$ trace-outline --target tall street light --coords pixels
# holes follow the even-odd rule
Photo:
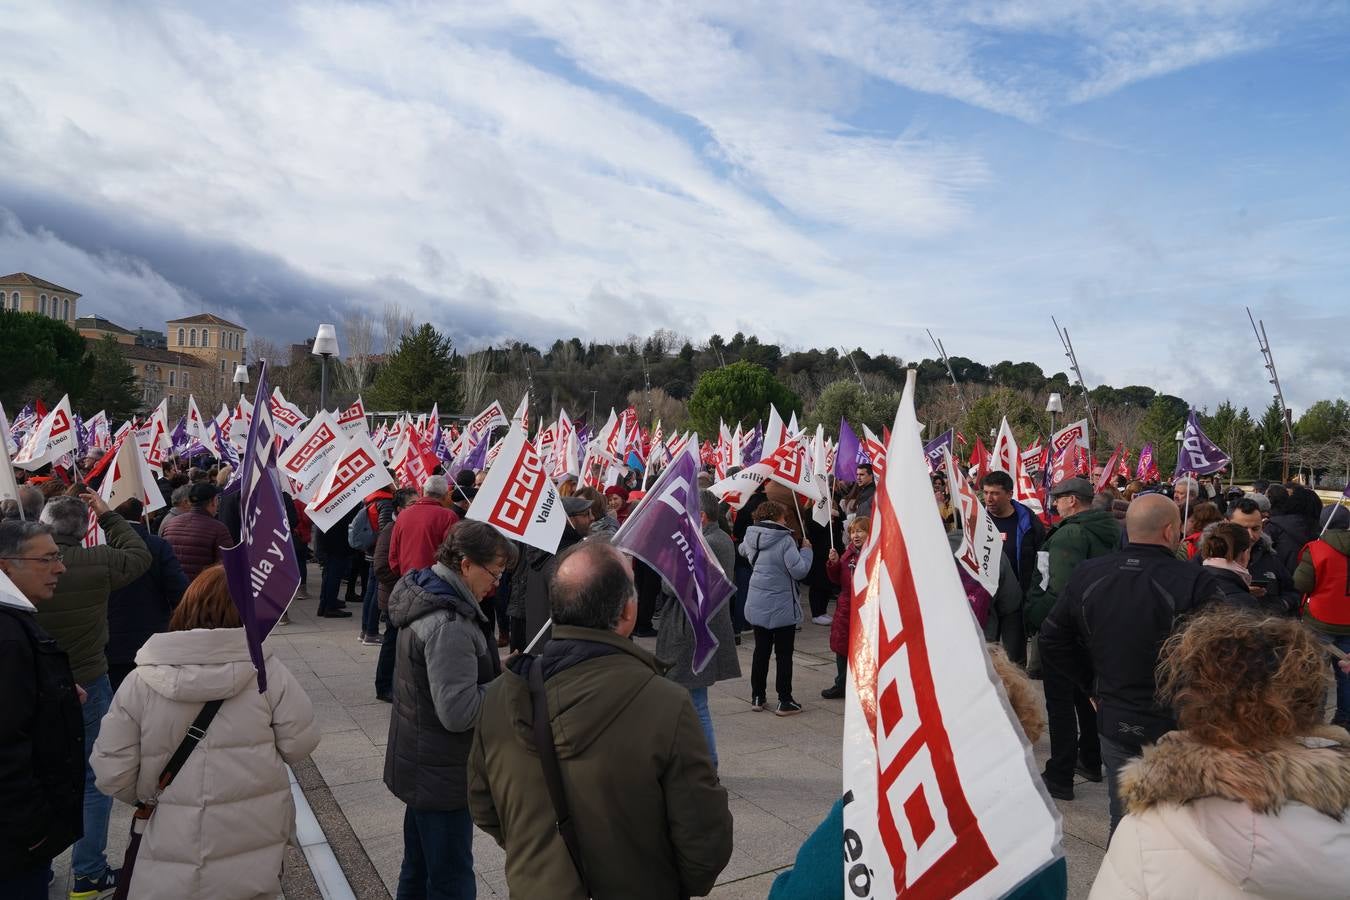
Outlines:
[[[319,324],[311,352],[321,358],[321,378],[320,409],[327,410],[327,363],[329,358],[340,354],[334,325],[330,324]]]
[[[249,374],[246,366],[242,364],[237,364],[232,380],[237,387],[239,391],[241,399],[244,399],[245,388],[249,381]]]
[[[1050,418],[1050,426],[1051,440],[1053,441],[1055,430],[1055,414],[1062,413],[1063,409],[1061,394],[1057,392],[1050,393],[1047,401],[1046,410]]]
[[[1185,437],[1183,430],[1178,430],[1175,434],[1175,440],[1177,447],[1177,467],[1180,468],[1181,462],[1182,445]]]

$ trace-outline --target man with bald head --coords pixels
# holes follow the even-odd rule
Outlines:
[[[547,586],[554,628],[540,656],[518,655],[487,689],[469,758],[469,804],[475,823],[505,848],[507,885],[512,896],[562,898],[611,897],[673,898],[708,894],[732,851],[732,821],[726,792],[718,780],[702,727],[687,690],[662,675],[663,665],[629,639],[637,620],[637,595],[630,561],[605,541],[592,538],[563,552]],[[556,760],[557,779],[545,774],[550,757]],[[535,728],[536,721],[550,723],[547,729]]]
[[[1175,629],[1179,619],[1224,596],[1218,582],[1205,568],[1176,559],[1174,552],[1181,535],[1181,517],[1175,502],[1163,495],[1140,495],[1131,502],[1125,518],[1129,542],[1122,551],[1086,561],[1076,568],[1040,631],[1042,662],[1067,676],[1092,696],[1097,712],[1101,751],[1110,796],[1110,825],[1112,833],[1123,814],[1117,788],[1120,768],[1175,725],[1170,709],[1157,705],[1154,673],[1162,644]]]

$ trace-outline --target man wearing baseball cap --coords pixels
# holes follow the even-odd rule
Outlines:
[[[1117,548],[1121,530],[1110,510],[1090,508],[1094,494],[1093,485],[1085,479],[1072,476],[1052,486],[1050,496],[1060,521],[1049,531],[1036,563],[1038,568],[1026,606],[1026,622],[1029,632],[1037,632],[1076,568],[1085,560],[1111,553]],[[1050,795],[1059,799],[1072,801],[1075,772],[1092,781],[1102,780],[1101,754],[1095,713],[1088,694],[1076,687],[1066,674],[1043,658],[1043,682],[1052,750],[1043,774]]]

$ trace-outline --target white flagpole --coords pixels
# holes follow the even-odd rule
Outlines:
[[[540,629],[522,653],[530,654],[536,645],[542,638],[544,634],[552,625],[551,616]]]
[[[1336,510],[1342,508],[1342,502],[1346,499],[1344,494],[1337,501],[1331,512],[1328,516],[1327,521],[1319,534],[1319,539],[1323,536],[1330,525],[1332,520],[1335,518],[1334,514]]]

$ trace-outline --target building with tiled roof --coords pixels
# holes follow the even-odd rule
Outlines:
[[[100,339],[106,336],[111,336],[120,344],[131,346],[136,343],[136,333],[120,326],[103,317],[95,315],[78,318],[74,323],[75,329],[84,337],[91,339]]]
[[[81,294],[25,272],[17,272],[0,278],[0,308],[13,311],[30,312],[51,317],[72,326],[78,317],[77,302]]]
[[[209,313],[202,313],[165,322],[169,350],[194,356],[216,376],[219,389],[223,392],[227,384],[231,383],[236,366],[245,363],[247,332],[244,327]]]

